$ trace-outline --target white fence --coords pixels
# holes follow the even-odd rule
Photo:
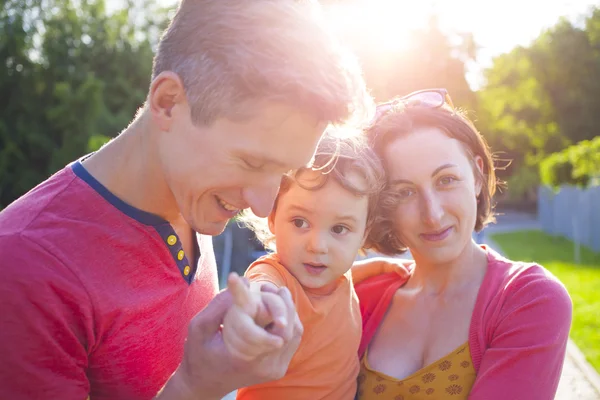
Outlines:
[[[543,230],[549,234],[565,236],[577,243],[591,248],[596,251],[600,251],[600,186],[596,186],[585,189],[569,186],[563,186],[557,193],[547,187],[540,186],[538,193],[538,217]]]

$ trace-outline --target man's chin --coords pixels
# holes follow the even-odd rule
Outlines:
[[[227,227],[228,220],[223,222],[205,223],[197,227],[193,227],[194,230],[199,233],[205,235],[213,236],[217,236],[224,232],[226,225]]]

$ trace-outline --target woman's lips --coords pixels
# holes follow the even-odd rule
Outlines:
[[[449,227],[445,229],[440,231],[434,232],[424,233],[420,234],[421,238],[428,241],[436,242],[441,241],[448,237],[452,231],[452,227]]]

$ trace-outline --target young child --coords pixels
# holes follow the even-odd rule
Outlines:
[[[259,290],[263,284],[276,288],[287,287],[290,291],[304,329],[300,345],[291,361],[286,375],[279,380],[238,390],[237,399],[247,400],[254,399],[353,399],[356,393],[356,380],[359,370],[358,348],[362,331],[362,323],[357,297],[354,291],[350,270],[360,250],[364,248],[368,232],[372,223],[378,196],[384,181],[383,169],[377,157],[361,139],[337,139],[325,135],[318,148],[312,168],[304,168],[284,176],[272,213],[266,221],[246,216],[242,218],[256,233],[265,246],[275,251],[251,264],[245,275],[250,282],[250,291]],[[242,332],[235,332],[236,324],[231,321],[243,309],[257,309],[248,305],[249,297],[244,297],[243,303],[233,307],[225,318],[223,325],[223,337],[230,351],[243,352],[246,345]],[[273,322],[263,318],[259,325],[265,326]],[[382,271],[372,271],[366,274],[374,274]]]

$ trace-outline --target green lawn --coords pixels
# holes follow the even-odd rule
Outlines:
[[[491,235],[492,239],[500,246],[502,252],[510,259],[536,262],[551,271],[567,287],[573,302],[573,322],[571,332],[571,337],[596,370],[600,372],[600,254],[594,252],[587,248],[581,248],[581,264],[575,264],[574,259],[574,247],[572,242],[565,238],[551,236],[539,231],[520,231],[522,232],[504,233]]]

